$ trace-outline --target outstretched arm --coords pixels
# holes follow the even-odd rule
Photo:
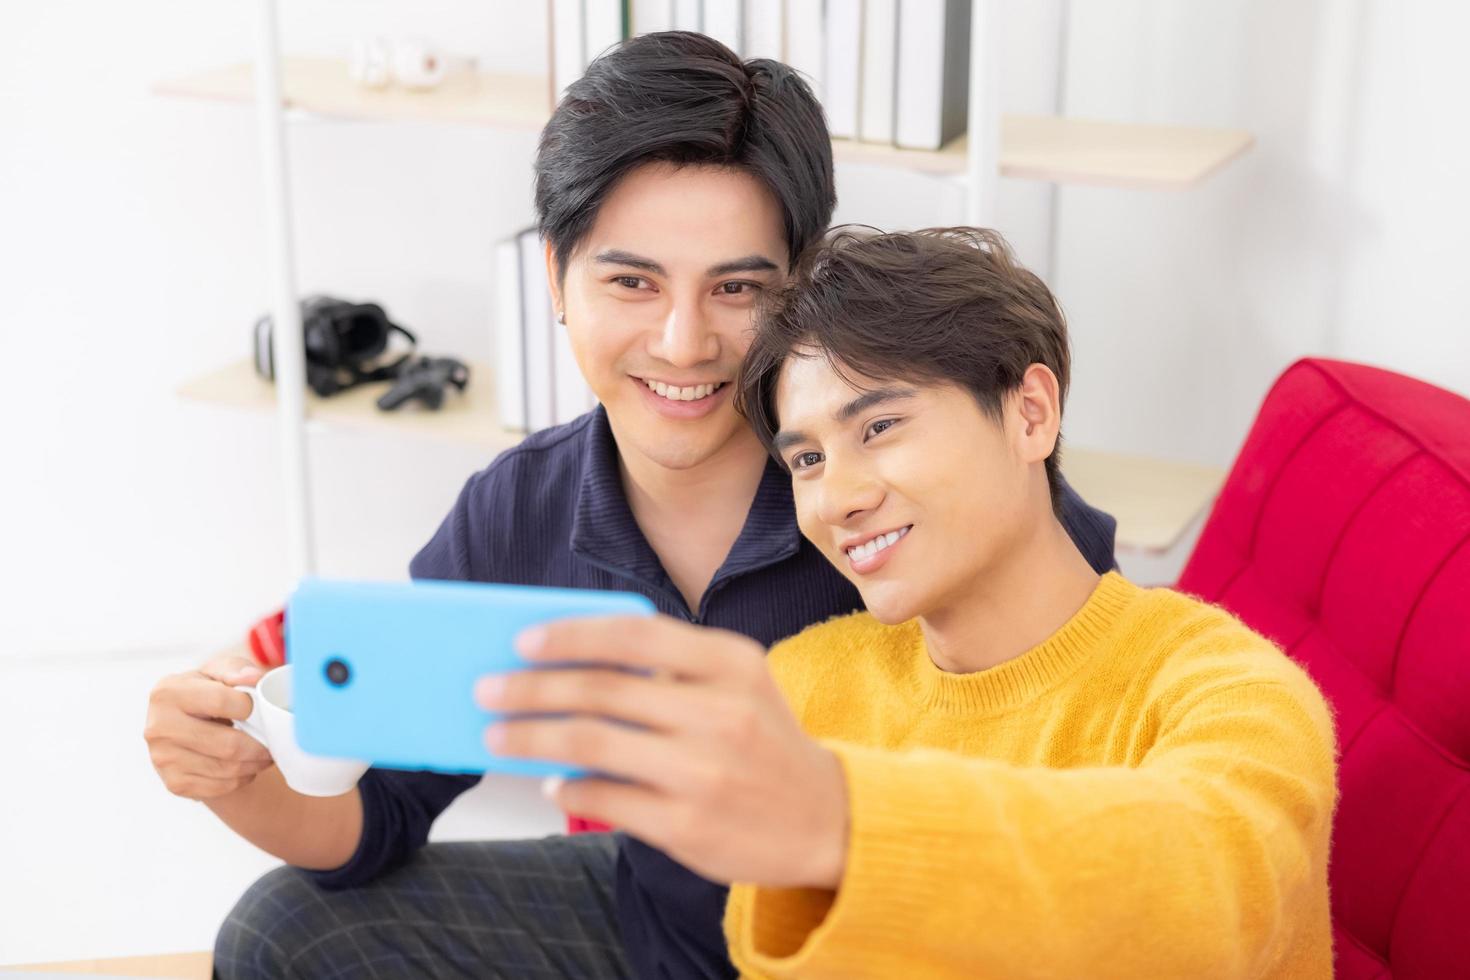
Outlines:
[[[1296,917],[1310,913],[1322,887],[1335,788],[1331,724],[1319,695],[1304,680],[1301,688],[1256,681],[1213,693],[1173,720],[1138,766],[1065,769],[1019,766],[934,751],[892,751],[830,743],[843,762],[851,811],[843,881],[834,892],[749,886],[743,921],[733,923],[733,957],[743,969],[769,976],[897,975],[923,962],[940,975],[1163,976],[1254,976],[1278,955]]]

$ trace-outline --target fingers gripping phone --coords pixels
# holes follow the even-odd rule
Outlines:
[[[287,603],[286,651],[293,668],[291,704],[299,747],[312,754],[369,761],[378,767],[460,773],[503,772],[535,776],[577,774],[578,770],[556,763],[496,757],[483,743],[484,728],[498,716],[477,706],[472,692],[479,677],[527,667],[512,646],[516,634],[534,624],[568,617],[654,614],[655,608],[647,598],[631,593],[460,582],[421,581],[409,583],[359,582],[304,578]]]

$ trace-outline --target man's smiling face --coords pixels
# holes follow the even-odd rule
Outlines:
[[[983,412],[972,393],[954,384],[878,379],[835,369],[826,357],[808,348],[794,351],[782,366],[775,392],[780,428],[773,445],[791,471],[797,518],[803,534],[858,588],[870,613],[887,624],[940,614],[984,589],[992,567],[1004,559],[1046,502],[1035,496],[1028,478],[1028,463],[1017,450],[1016,429],[1024,424],[1013,410],[997,421]]]
[[[781,209],[764,184],[742,171],[704,166],[678,167],[657,162],[634,170],[609,192],[583,245],[570,257],[561,296],[571,344],[581,370],[608,414],[622,453],[635,452],[664,467],[682,469],[698,465],[734,443],[756,440],[733,406],[733,380],[749,342],[752,314],[759,294],[784,280],[788,261]]]

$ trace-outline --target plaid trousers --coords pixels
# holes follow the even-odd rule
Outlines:
[[[367,885],[337,892],[324,891],[299,869],[284,866],[265,875],[248,890],[228,916],[217,937],[214,955],[215,977],[221,980],[332,980],[336,978],[510,978],[532,980],[630,977],[617,929],[613,894],[617,845],[613,834],[601,833],[530,840],[429,844],[404,866]]]

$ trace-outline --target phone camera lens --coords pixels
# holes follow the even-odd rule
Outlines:
[[[345,685],[350,677],[350,671],[346,663],[339,659],[333,659],[327,662],[325,669],[327,678],[331,684],[340,687]]]

